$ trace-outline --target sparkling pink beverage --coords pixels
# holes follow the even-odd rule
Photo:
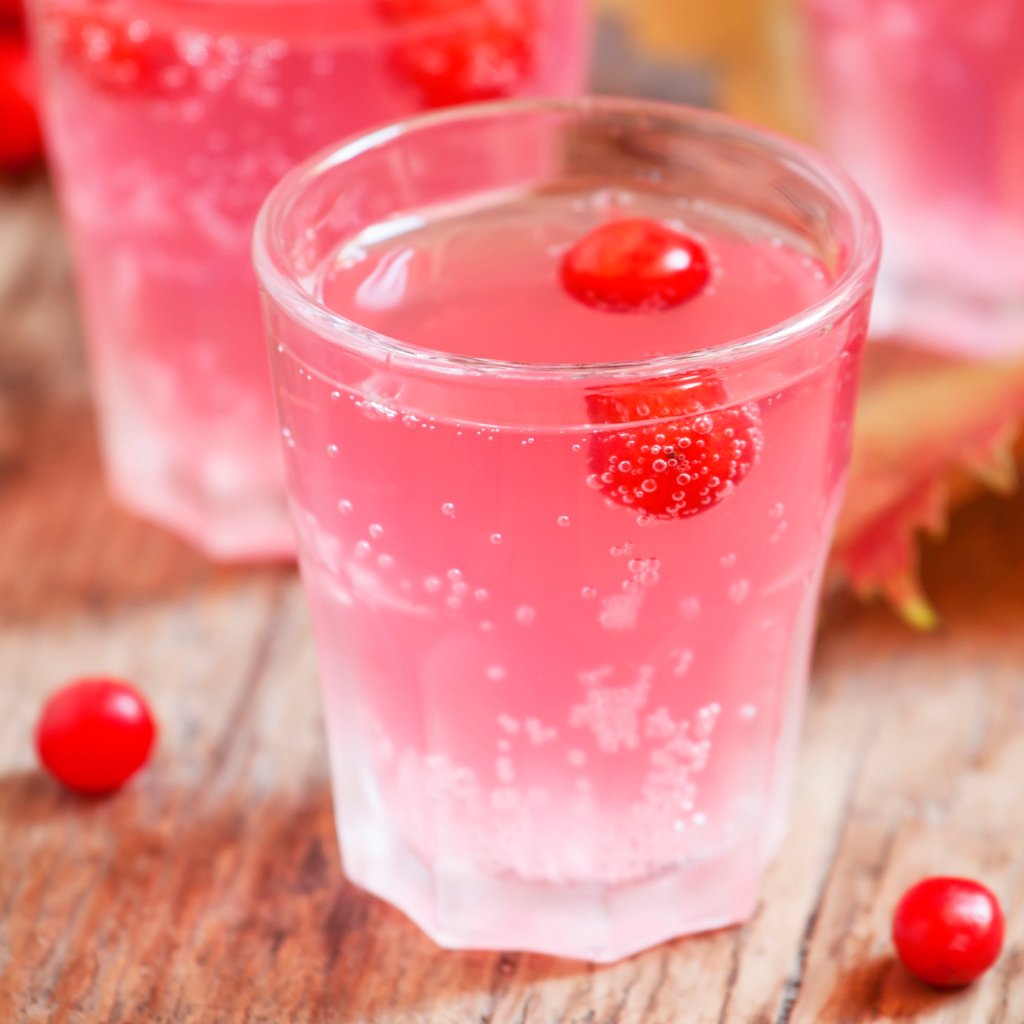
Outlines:
[[[805,0],[816,78],[820,136],[831,152],[854,174],[878,208],[887,236],[876,312],[879,333],[899,332],[909,339],[968,355],[987,357],[1024,354],[1024,5],[1017,0],[982,0],[966,5],[956,0]]]
[[[761,868],[781,838],[822,568],[843,485],[859,360],[878,242],[871,214],[846,178],[810,153],[707,113],[620,101],[484,106],[424,120],[347,145],[290,175],[267,204],[256,240],[302,568],[317,635],[342,849],[349,877],[401,907],[443,945],[520,948],[601,960],[617,958],[671,936],[739,921],[753,910]],[[708,284],[685,303],[656,312],[611,313],[577,301],[561,280],[568,250],[599,227],[629,221],[672,227],[707,253]]]
[[[574,93],[583,81],[585,51],[585,0],[92,0],[34,0],[35,34],[44,69],[49,137],[72,239],[111,485],[124,504],[182,533],[214,557],[228,559],[285,556],[294,545],[285,507],[277,430],[249,250],[257,207],[275,182],[295,163],[346,133],[433,107],[500,96]]]

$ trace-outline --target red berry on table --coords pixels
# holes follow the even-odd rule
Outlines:
[[[41,156],[43,147],[42,136],[36,108],[36,94],[33,64],[26,40],[16,34],[0,34],[0,168],[17,169],[30,164]]]
[[[69,684],[51,697],[44,707],[36,729],[36,745],[39,758],[48,771],[69,789],[86,794],[104,794],[118,789],[148,761],[156,736],[156,726],[148,705],[140,693],[127,683],[108,678],[91,678]]]
[[[589,456],[592,482],[612,501],[658,519],[681,519],[707,511],[728,497],[756,462],[763,444],[758,409],[752,404],[732,404],[725,386],[718,377],[707,371],[700,371],[680,380],[606,387],[589,394],[586,401],[591,424],[623,424],[622,430],[600,430],[591,438]]]
[[[949,877],[933,877],[920,882],[905,893],[897,907],[893,918],[892,935],[899,958],[907,969],[922,981],[937,987],[959,987],[971,983],[996,961],[1001,951],[1004,934],[1004,920],[998,900],[987,888],[972,880]]]
[[[397,74],[416,87],[427,107],[439,107],[504,98],[516,93],[534,69],[538,21],[532,0],[378,0],[381,11],[392,22],[401,25],[407,36],[396,45],[394,57]]]
[[[657,221],[639,218],[631,218],[608,222],[586,235],[564,255],[561,266],[561,283],[570,296],[591,308],[607,312],[650,312],[671,309],[699,294],[709,282],[710,270],[705,252],[699,243],[683,233]]]

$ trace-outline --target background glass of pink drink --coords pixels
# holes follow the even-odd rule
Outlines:
[[[668,937],[738,921],[753,911],[761,868],[781,840],[822,569],[845,478],[853,403],[879,243],[873,215],[844,175],[810,152],[711,114],[629,100],[484,105],[410,121],[344,145],[291,173],[270,198],[257,226],[256,245],[300,556],[319,649],[339,830],[347,873],[354,881],[397,904],[444,946],[518,948],[599,960],[618,958]],[[626,215],[667,221],[702,240],[712,261],[712,282],[699,296],[671,311],[630,315],[596,311],[567,296],[558,279],[565,250],[596,226]],[[601,473],[635,442],[663,429],[681,445],[724,436],[739,423],[748,440],[744,473],[708,483],[716,495],[696,514],[661,517],[615,495]],[[694,416],[657,415],[636,402],[639,421],[594,422],[595,396],[621,393],[641,399],[709,385],[721,399]]]
[[[819,133],[828,150],[854,174],[878,208],[887,237],[875,313],[878,333],[900,332],[909,339],[968,355],[991,357],[1024,354],[1024,5],[1017,0],[982,0],[966,5],[956,0],[805,0],[816,80]]]
[[[109,479],[122,503],[184,535],[213,556],[224,559],[274,557],[292,552],[272,394],[249,251],[255,214],[270,188],[291,166],[342,135],[430,107],[508,95],[573,94],[583,85],[586,47],[584,0],[33,0],[34,32],[42,62],[50,146],[74,250]]]

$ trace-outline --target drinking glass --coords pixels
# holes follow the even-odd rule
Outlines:
[[[182,534],[213,557],[225,560],[271,558],[292,554],[274,409],[249,250],[256,211],[272,186],[290,167],[341,135],[433,107],[509,95],[572,94],[582,88],[587,44],[586,0],[31,0],[35,41],[41,63],[50,149],[73,250],[109,483],[122,504]]]
[[[340,841],[349,878],[402,908],[443,946],[523,949],[596,960],[613,960],[669,937],[737,922],[753,911],[761,870],[782,837],[822,571],[844,484],[858,369],[880,241],[871,209],[843,173],[809,150],[712,113],[636,101],[603,99],[486,104],[411,120],[337,146],[287,175],[262,210],[255,241],[299,552],[318,647]],[[589,308],[564,292],[558,270],[572,240],[627,213],[683,226],[704,242],[712,269],[707,293],[676,309],[628,314]]]
[[[950,0],[804,0],[815,81],[818,130],[823,146],[855,176],[877,207],[887,236],[875,312],[877,332],[966,356],[994,358],[1024,354],[1024,5],[1017,0],[979,0],[968,7]]]

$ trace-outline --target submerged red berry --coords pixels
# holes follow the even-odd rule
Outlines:
[[[55,34],[61,59],[85,78],[92,87],[108,92],[147,97],[173,93],[175,77],[179,87],[194,70],[179,57],[174,42],[143,19],[123,21],[98,11],[81,12],[68,10],[52,13],[45,23],[47,31]]]
[[[660,222],[641,218],[629,218],[606,223],[585,236],[566,253],[561,263],[561,282],[569,295],[591,308],[608,312],[650,312],[670,309],[694,297],[707,285],[711,273],[703,247],[692,238]]]
[[[971,983],[995,962],[1001,951],[1004,933],[1003,915],[997,899],[985,886],[967,879],[950,877],[933,877],[920,882],[907,891],[896,908],[891,934],[900,959],[909,971],[924,982],[939,987],[959,987]]]
[[[69,789],[88,794],[108,793],[119,788],[147,762],[157,733],[154,719],[144,697],[129,684],[114,679],[94,678],[77,681],[60,690],[46,702],[37,726],[36,735],[37,751],[42,764]]]
[[[610,500],[659,519],[677,519],[696,515],[720,504],[744,478],[758,458],[762,444],[760,421],[756,405],[731,403],[724,383],[711,372],[701,371],[684,378],[645,385],[633,384],[603,388],[586,397],[591,424],[623,424],[622,430],[600,430],[591,438],[589,461],[595,484]]]
[[[534,69],[539,21],[533,0],[378,0],[378,7],[388,20],[402,27],[404,36],[394,49],[396,73],[416,87],[427,107],[438,107],[503,98],[515,94]]]

